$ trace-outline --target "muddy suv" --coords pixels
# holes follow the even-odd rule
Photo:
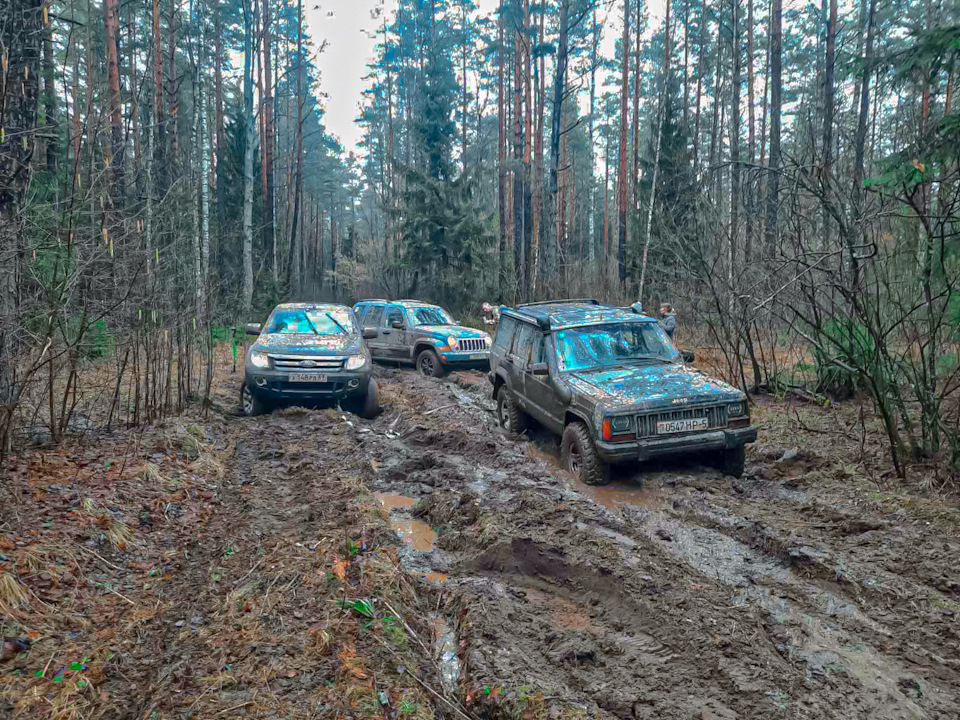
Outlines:
[[[362,300],[353,307],[358,324],[371,336],[367,343],[374,360],[412,364],[425,376],[439,377],[454,369],[488,369],[492,338],[486,332],[462,326],[441,307],[414,300],[389,301],[385,300]]]
[[[282,304],[273,309],[264,327],[257,323],[246,325],[246,332],[259,338],[247,350],[244,382],[241,392],[241,409],[248,416],[259,415],[281,405],[341,405],[344,409],[366,418],[373,418],[379,410],[376,382],[372,376],[372,362],[363,338],[374,336],[369,333],[361,334],[350,308],[339,305],[313,304]]]
[[[587,484],[606,483],[611,463],[647,460],[654,457],[710,451],[724,473],[739,477],[744,471],[745,444],[757,440],[757,429],[751,425],[744,393],[685,365],[683,358],[654,319],[643,314],[641,307],[620,308],[599,304],[594,299],[527,304],[513,308],[501,307],[499,328],[492,348],[490,376],[500,425],[513,433],[521,433],[531,417],[562,437],[562,459],[564,467]]]

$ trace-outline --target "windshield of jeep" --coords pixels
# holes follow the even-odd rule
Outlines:
[[[355,334],[356,330],[350,312],[341,308],[324,308],[291,308],[277,309],[271,316],[268,324],[267,333],[276,334],[308,334],[320,336]]]
[[[680,356],[657,323],[633,321],[571,328],[555,332],[558,362],[560,371],[573,371],[625,364],[657,362],[674,362]]]
[[[414,325],[452,325],[454,322],[450,315],[444,310],[438,307],[414,307],[409,310]]]

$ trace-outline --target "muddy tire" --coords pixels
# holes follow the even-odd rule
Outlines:
[[[521,434],[528,428],[528,416],[519,408],[514,397],[506,387],[501,387],[498,393],[497,404],[497,418],[499,426],[509,432],[515,434]]]
[[[429,377],[442,377],[444,373],[444,369],[439,357],[433,349],[428,348],[421,351],[418,355],[416,361],[417,370],[423,375]]]
[[[248,417],[253,417],[268,413],[272,408],[268,403],[255,396],[250,390],[245,382],[241,389],[241,412]]]
[[[732,476],[736,478],[741,478],[744,472],[746,455],[744,444],[737,447],[721,451],[718,460],[718,467],[724,475]]]
[[[375,418],[380,413],[380,408],[378,394],[378,388],[375,379],[371,378],[368,383],[366,395],[360,396],[346,400],[342,403],[344,409],[362,418],[370,420]]]
[[[609,483],[609,466],[600,459],[589,430],[583,422],[575,421],[567,425],[562,436],[561,449],[561,456],[563,467],[578,479],[586,484],[593,485],[599,485]]]

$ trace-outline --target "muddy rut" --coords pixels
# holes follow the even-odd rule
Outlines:
[[[747,477],[738,481],[696,464],[663,465],[617,476],[607,488],[581,487],[559,469],[557,441],[545,434],[509,439],[496,428],[488,387],[479,374],[457,375],[440,382],[390,370],[380,372],[387,407],[374,423],[356,422],[357,449],[350,464],[374,490],[402,544],[403,567],[439,588],[443,611],[456,632],[457,692],[480,716],[535,704],[554,713],[619,718],[955,718],[960,716],[960,638],[958,632],[960,544],[955,533],[907,513],[891,516],[856,487],[804,485],[817,458],[762,446],[753,451]]]

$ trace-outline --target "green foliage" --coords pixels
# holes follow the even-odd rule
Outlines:
[[[851,320],[832,320],[825,323],[819,330],[820,345],[814,345],[813,352],[816,369],[818,391],[840,399],[848,398],[862,388],[862,375],[869,370],[883,371],[875,366],[875,345],[872,337],[866,327]]]

